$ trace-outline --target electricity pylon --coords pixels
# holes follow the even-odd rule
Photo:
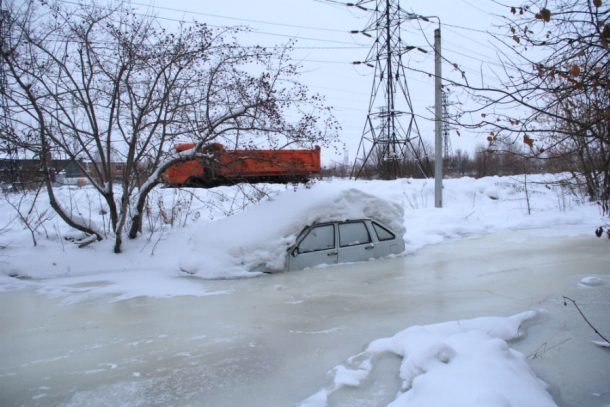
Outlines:
[[[443,137],[443,142],[444,152],[443,157],[446,161],[452,153],[452,149],[450,141],[450,131],[454,129],[449,125],[451,118],[449,112],[449,107],[454,104],[449,102],[448,91],[444,90],[442,94],[442,107]]]
[[[382,179],[395,179],[400,177],[422,175],[427,178],[428,159],[419,131],[408,87],[403,58],[407,52],[416,50],[428,52],[420,48],[404,43],[401,36],[401,23],[412,18],[401,9],[399,0],[365,0],[348,4],[373,13],[366,29],[351,32],[375,38],[374,43],[365,60],[353,63],[366,65],[374,68],[374,76],[367,115],[357,154],[352,169],[351,176],[357,178],[362,175],[366,167],[374,167]],[[415,165],[407,166],[407,162]]]

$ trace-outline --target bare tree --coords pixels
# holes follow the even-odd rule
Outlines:
[[[8,205],[14,210],[23,226],[29,231],[34,246],[37,246],[37,242],[36,235],[41,227],[44,227],[44,224],[53,217],[53,212],[46,208],[41,210],[37,209],[37,200],[41,191],[42,185],[39,186],[33,196],[26,191],[18,192],[13,194],[7,193],[4,194],[4,198]]]
[[[204,24],[193,23],[168,31],[152,17],[142,17],[119,4],[103,7],[85,4],[76,5],[60,2],[30,2],[13,2],[3,17],[9,33],[2,45],[2,62],[7,75],[7,97],[9,104],[3,113],[16,129],[12,143],[21,143],[39,156],[59,155],[78,163],[82,172],[106,203],[115,240],[114,251],[120,253],[123,234],[135,239],[142,227],[142,215],[149,192],[160,183],[161,174],[171,165],[198,156],[201,146],[214,140],[239,145],[281,148],[294,143],[308,145],[329,143],[336,136],[337,124],[320,96],[310,94],[306,88],[297,82],[298,67],[289,62],[290,44],[274,49],[240,46],[235,39],[241,29],[212,29]],[[51,205],[63,220],[73,227],[101,239],[102,233],[87,226],[62,206],[54,196],[51,167],[42,165]],[[183,140],[196,141],[196,146],[189,151],[173,152],[174,144]]]
[[[610,32],[610,6],[608,1],[596,0],[573,1],[565,0],[526,0],[519,6],[506,4],[506,31],[495,35],[498,55],[502,59],[504,83],[502,87],[487,86],[483,79],[478,86],[463,73],[461,82],[447,80],[450,86],[457,86],[473,94],[480,103],[478,107],[464,112],[462,117],[478,117],[478,120],[459,123],[474,129],[486,128],[489,132],[488,139],[491,149],[497,151],[511,143],[527,147],[527,155],[531,158],[569,162],[568,168],[574,173],[573,181],[581,185],[592,200],[599,202],[607,215],[609,210],[610,192],[610,60],[609,52]]]

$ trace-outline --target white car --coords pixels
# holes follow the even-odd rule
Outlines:
[[[295,244],[288,248],[288,252],[285,270],[297,270],[323,264],[331,264],[364,261],[374,258],[384,257],[393,254],[400,254],[404,252],[405,246],[403,238],[392,231],[386,226],[377,221],[369,219],[350,220],[316,223],[303,229],[297,238]]]

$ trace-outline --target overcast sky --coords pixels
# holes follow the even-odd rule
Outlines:
[[[361,136],[367,112],[373,78],[373,69],[351,63],[365,59],[373,39],[348,33],[363,28],[371,18],[369,13],[328,0],[224,0],[220,1],[168,0],[138,0],[131,3],[136,7],[148,6],[148,12],[170,20],[203,21],[213,26],[246,25],[255,31],[248,36],[248,41],[265,45],[282,44],[293,38],[297,39],[296,49],[292,57],[302,65],[302,80],[313,91],[324,95],[329,105],[333,106],[343,129],[341,135],[351,162],[355,156]],[[481,70],[487,83],[498,83],[492,71],[500,72],[497,55],[485,31],[499,32],[500,16],[509,16],[509,10],[499,6],[491,0],[400,0],[401,7],[416,14],[439,16],[442,23],[442,55],[465,70],[470,80],[481,81]],[[431,121],[434,102],[434,77],[410,71],[407,81],[423,138],[432,144],[434,127]],[[427,54],[412,51],[407,62],[409,66],[429,72],[434,71],[432,45],[435,23],[411,21],[403,25],[402,40],[431,51]],[[451,131],[451,145],[454,151],[459,148],[472,151],[477,144],[483,144],[486,138],[461,130],[459,138],[455,131]],[[443,77],[459,78],[458,73],[447,63],[443,63]],[[452,94],[449,103],[470,103],[463,95]],[[343,157],[328,154],[323,161],[327,163],[333,160],[342,161]]]

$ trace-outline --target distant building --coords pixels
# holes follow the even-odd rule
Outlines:
[[[0,183],[26,186],[29,184],[42,182],[44,180],[41,159],[0,159]],[[51,171],[51,177],[52,181],[60,181],[64,179],[85,178],[85,173],[80,169],[83,168],[86,173],[95,176],[96,172],[94,168],[95,163],[82,161],[78,162],[70,159],[49,159],[48,164]],[[113,180],[122,180],[126,164],[122,162],[112,162],[110,166],[110,175]]]
[[[34,182],[42,182],[43,176],[40,159],[0,159],[0,182],[14,184],[26,184]],[[51,159],[49,165],[52,170],[53,181],[56,174],[62,172],[67,177],[72,178],[82,176],[79,166],[74,160],[55,160]]]
[[[122,180],[126,164],[127,163],[121,162],[110,162],[110,168],[111,178],[116,181],[118,180]],[[91,162],[84,162],[83,165],[88,173],[93,175],[96,174],[94,167],[95,164]]]

